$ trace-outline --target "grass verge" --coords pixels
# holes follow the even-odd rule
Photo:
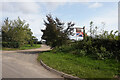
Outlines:
[[[30,44],[26,44],[21,47],[19,48],[7,48],[3,47],[2,50],[20,50],[31,49],[40,48],[42,46],[39,44],[33,44],[33,46],[30,45]]]
[[[79,57],[73,54],[63,53],[59,53],[43,52],[45,53],[40,53],[38,57],[39,62],[41,58],[42,59],[44,63],[53,68],[60,71],[64,72],[68,74],[70,74],[74,76],[76,76],[80,78],[114,78],[118,73],[118,66],[120,66],[120,61],[119,63],[115,63],[117,62],[111,59],[101,60],[94,60],[88,57]]]

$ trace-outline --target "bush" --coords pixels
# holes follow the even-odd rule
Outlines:
[[[69,52],[71,50],[71,46],[66,46],[64,45],[62,46],[58,49],[62,52]]]
[[[2,47],[13,48],[19,48],[21,45],[21,43],[19,42],[2,42]]]
[[[80,54],[78,55],[83,56],[85,56],[87,52],[85,51],[87,50],[80,50]]]

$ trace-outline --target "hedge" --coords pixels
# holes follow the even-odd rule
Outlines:
[[[120,61],[120,40],[116,40],[102,39],[92,39],[90,40],[83,41],[78,41],[70,44],[68,45],[64,45],[60,47],[53,49],[53,52],[56,52],[54,53],[58,52],[71,53],[79,55],[84,55],[82,56],[88,55],[92,56],[94,58],[101,59],[112,58]]]
[[[21,42],[2,42],[2,47],[13,48],[19,48],[21,46]]]

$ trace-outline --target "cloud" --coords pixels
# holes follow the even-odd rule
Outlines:
[[[34,2],[24,2],[20,3],[15,3],[15,6],[13,6],[18,8],[18,10],[22,10],[23,13],[38,13],[39,11],[40,6],[36,3]]]
[[[66,4],[66,2],[44,2],[46,3],[41,3],[45,8],[48,13],[51,12],[55,11],[55,10],[61,6],[62,6]]]
[[[27,13],[38,13],[40,8],[40,7],[37,3],[33,2],[12,2],[10,3],[6,2],[2,4],[2,11],[5,12],[21,12],[26,14]]]
[[[0,2],[118,2],[120,0],[0,0]]]
[[[98,8],[103,6],[102,3],[95,2],[97,3],[94,3],[90,5],[89,4],[89,8]]]

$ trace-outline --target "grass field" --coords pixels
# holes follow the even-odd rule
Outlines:
[[[120,62],[118,63],[116,63],[116,61],[110,59],[104,60],[94,60],[88,57],[79,57],[75,55],[67,53],[66,54],[64,53],[56,53],[47,52],[43,53],[42,54],[40,53],[38,57],[38,60],[42,59],[44,63],[53,68],[66,73],[69,74],[74,75],[72,76],[77,76],[81,78],[114,78],[118,73],[118,69],[119,67],[117,66],[120,66]]]
[[[2,50],[22,50],[29,49],[40,48],[42,46],[39,44],[33,44],[33,46],[30,45],[30,44],[26,44],[21,47],[19,48],[4,48],[3,46]]]

